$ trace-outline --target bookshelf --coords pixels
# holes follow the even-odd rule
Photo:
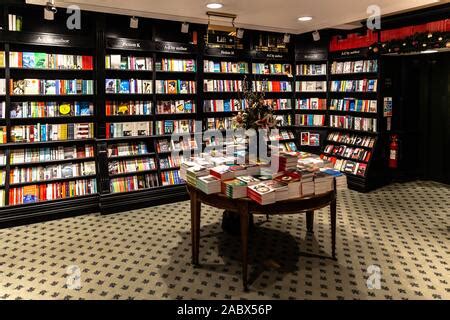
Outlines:
[[[327,108],[328,100],[328,93],[327,86],[329,77],[328,64],[328,51],[325,44],[313,45],[315,46],[299,45],[294,58],[296,63],[295,72],[296,88],[294,118],[297,129],[299,150],[320,154],[328,129],[328,112]]]
[[[347,174],[349,187],[359,191],[368,191],[377,184],[377,178],[378,164],[380,156],[378,148],[381,134],[382,105],[380,91],[380,60],[378,56],[371,54],[365,47],[356,50],[331,52],[329,66],[328,108],[329,124],[329,129],[323,149],[323,157],[332,161],[336,168]]]

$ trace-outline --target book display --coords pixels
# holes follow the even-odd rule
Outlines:
[[[6,96],[0,102],[0,113],[7,125],[2,127],[0,136],[3,164],[0,174],[0,202],[5,213],[9,210],[18,210],[22,212],[45,212],[50,206],[57,212],[67,211],[73,206],[80,206],[72,211],[85,210],[95,207],[95,200],[98,196],[95,138],[95,116],[97,107],[95,99],[96,90],[95,71],[95,55],[92,40],[81,36],[51,35],[32,34],[27,35],[17,32],[17,37],[12,38],[5,45],[5,51],[0,54],[0,65],[8,71],[0,85],[0,95]],[[58,37],[67,44],[64,49],[50,40]],[[9,31],[21,31],[22,21],[16,18],[16,27]]]
[[[322,156],[334,164],[334,168],[346,174],[348,183],[350,188],[362,191],[370,190],[377,181],[376,173],[379,166],[378,145],[381,129],[381,118],[379,86],[380,72],[379,60],[375,57],[368,58],[365,48],[355,50],[351,53],[344,51],[333,52],[330,68],[329,93],[330,97],[328,102],[329,122],[330,129],[323,150]]]
[[[299,54],[304,49],[298,41],[283,43],[283,35],[251,31],[236,45],[222,46],[196,42],[205,38],[196,34],[203,27],[195,26],[190,41],[183,35],[167,36],[160,25],[152,25],[149,33],[120,32],[108,21],[100,32],[104,35],[96,44],[93,38],[75,34],[67,35],[18,32],[0,39],[0,202],[5,207],[32,203],[41,204],[44,212],[49,200],[62,200],[58,208],[68,207],[65,202],[80,204],[85,198],[87,207],[106,211],[139,203],[156,203],[186,196],[180,171],[182,151],[191,151],[218,143],[213,139],[197,140],[196,130],[234,130],[232,117],[247,107],[242,95],[244,86],[251,87],[254,92],[264,92],[264,102],[272,107],[280,132],[267,135],[266,142],[286,152],[306,151],[324,155],[337,169],[359,178],[358,183],[363,186],[369,180],[380,130],[379,107],[380,64],[378,59],[370,57],[337,56]],[[215,178],[205,178],[199,184],[204,191],[214,192],[219,186]],[[241,180],[226,187],[227,195],[239,196]],[[287,195],[289,188],[271,184],[267,186],[282,198]],[[305,194],[314,190],[313,180],[302,179]],[[171,134],[181,135],[180,141],[171,141]],[[237,145],[235,141],[228,141],[224,148]],[[13,29],[20,30],[23,22],[19,19],[19,26]],[[243,149],[235,152],[243,155]]]

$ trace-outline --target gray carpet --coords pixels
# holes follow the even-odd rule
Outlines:
[[[306,218],[302,215],[274,217],[268,221],[262,216],[257,216],[255,221],[258,226],[251,237],[250,248],[250,293],[242,292],[239,238],[222,233],[220,225],[221,212],[211,207],[203,207],[202,234],[200,254],[202,266],[196,269],[191,266],[189,202],[183,202],[107,216],[89,215],[20,227],[0,230],[0,299],[450,299],[450,218],[450,187],[437,183],[420,181],[406,184],[394,184],[367,194],[350,191],[339,192],[338,211],[337,262],[330,259],[330,231],[328,210],[324,209],[316,212],[314,236],[306,234]]]

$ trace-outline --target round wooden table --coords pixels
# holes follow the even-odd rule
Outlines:
[[[188,184],[187,186],[190,197],[191,205],[191,228],[192,250],[192,264],[199,265],[200,224],[201,218],[201,204],[203,203],[216,208],[236,212],[240,215],[241,240],[242,260],[242,276],[244,290],[248,291],[248,248],[249,220],[250,214],[278,215],[283,214],[289,214],[306,213],[307,221],[307,228],[308,232],[313,232],[314,211],[330,205],[332,253],[333,259],[336,259],[335,251],[336,239],[336,191],[314,196],[287,200],[267,205],[261,205],[247,198],[235,199],[228,198],[223,194],[214,194],[208,195]]]

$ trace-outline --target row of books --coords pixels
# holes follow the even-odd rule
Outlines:
[[[144,155],[149,153],[149,150],[146,143],[144,142],[137,142],[133,143],[121,143],[108,145],[108,157],[110,158],[126,156],[140,155]]]
[[[0,51],[0,68],[5,68],[6,64],[5,57],[5,53],[4,51]]]
[[[195,139],[191,138],[187,139],[184,137],[180,137],[180,138],[177,142],[175,139],[171,140],[167,139],[161,139],[157,141],[156,146],[156,150],[158,153],[162,153],[176,151],[186,150],[193,149],[197,149],[197,144]]]
[[[0,189],[0,207],[6,206],[5,205],[5,191],[4,189]]]
[[[335,169],[340,171],[346,173],[359,176],[361,177],[365,177],[367,173],[367,164],[351,160],[340,159],[332,156],[324,156],[323,159],[329,161],[333,163]]]
[[[97,184],[95,179],[87,179],[83,180],[79,180],[45,184],[33,185],[17,188],[11,188],[9,194],[9,205],[16,205],[40,202],[62,199],[84,196],[98,193],[97,192]]]
[[[4,101],[0,101],[0,118],[4,119],[6,114],[6,102]]]
[[[294,139],[295,137],[294,133],[292,131],[286,130],[281,130],[277,132],[275,131],[277,130],[270,130],[272,131],[268,132],[268,137],[266,138],[270,141],[274,141],[279,140],[277,141],[283,140]]]
[[[8,30],[11,31],[22,31],[23,21],[23,20],[22,16],[20,16],[13,14],[8,14]]]
[[[370,160],[372,152],[365,149],[364,149],[356,147],[350,147],[343,145],[334,145],[328,144],[324,149],[324,153],[325,153],[332,156],[336,156],[348,158],[355,160],[367,162]]]
[[[195,121],[190,119],[184,119],[182,120],[168,120],[156,121],[155,124],[155,134],[160,135],[176,133],[187,133],[191,132],[191,133],[195,132]]]
[[[0,144],[4,144],[7,143],[7,130],[6,126],[0,126]]]
[[[296,74],[299,75],[326,75],[327,73],[327,65],[325,64],[298,64],[296,67]]]
[[[306,99],[297,99],[296,109],[301,110],[326,110],[327,105],[327,101],[326,99],[316,98],[308,98]]]
[[[159,94],[195,94],[196,92],[196,82],[194,81],[176,80],[157,80],[156,83],[156,93]]]
[[[204,100],[204,112],[227,112],[238,111],[243,110],[246,106],[246,101],[243,99],[226,99],[224,100]]]
[[[175,72],[195,72],[196,70],[196,61],[193,59],[185,59],[187,60],[179,59],[168,59],[164,58],[155,63],[155,67],[156,71]]]
[[[10,184],[18,183],[39,182],[55,179],[63,179],[70,178],[87,176],[96,174],[96,165],[95,161],[87,161],[89,162],[75,163],[69,163],[54,165],[33,167],[21,168],[12,168],[10,172]]]
[[[377,92],[377,79],[364,79],[362,80],[332,80],[330,87],[330,91],[335,92]]]
[[[176,157],[168,156],[164,158],[160,158],[160,168],[163,169],[167,169],[179,167],[181,163],[181,161],[180,157]]]
[[[105,79],[105,92],[111,94],[153,94],[153,80],[131,79]]]
[[[238,73],[245,74],[249,72],[248,67],[248,63],[246,62],[228,62],[224,61],[218,62],[217,61],[205,60],[204,63],[204,72],[209,73]]]
[[[292,92],[292,83],[289,81],[253,81],[253,90],[259,92]]]
[[[181,179],[180,175],[179,170],[174,170],[172,171],[166,171],[161,173],[161,178],[162,186],[166,186],[173,185],[182,184],[184,183],[183,179]]]
[[[291,99],[266,99],[265,98],[264,103],[272,107],[273,110],[288,110],[292,109]]]
[[[0,150],[0,165],[6,165],[6,155],[5,150]]]
[[[105,56],[105,69],[126,70],[138,70],[151,71],[153,68],[153,61],[151,57],[141,57],[129,56],[117,54],[111,54]]]
[[[58,54],[38,52],[10,52],[10,59],[9,64],[11,68],[39,69],[64,70],[93,70],[93,56],[85,55],[76,55]]]
[[[156,170],[156,164],[154,158],[149,157],[147,158],[131,159],[127,160],[117,161],[112,161],[108,163],[108,170],[110,175],[139,172],[144,171],[152,170]]]
[[[113,123],[106,123],[106,138],[118,138],[127,137],[144,136],[148,136],[152,135],[153,130],[152,129],[152,122],[117,122]]]
[[[299,92],[326,92],[327,84],[326,86],[326,81],[297,81],[296,84],[296,91]]]
[[[6,171],[2,170],[0,170],[0,187],[4,187],[6,182]]]
[[[169,101],[158,101],[156,108],[156,113],[159,114],[164,114],[185,113],[194,113],[195,111],[195,102],[192,100],[171,100]]]
[[[4,79],[0,79],[0,95],[6,95],[6,80]]]
[[[356,61],[348,61],[340,62],[334,61],[331,66],[331,74],[339,74],[358,73],[377,72],[378,66],[377,60],[360,60]]]
[[[152,101],[134,101],[105,101],[105,110],[107,116],[126,115],[152,115]]]
[[[147,189],[158,187],[160,185],[157,174],[153,174],[137,175],[133,176],[125,177],[110,179],[110,191],[113,193],[117,193],[130,192]]]
[[[11,126],[11,142],[39,142],[54,141],[77,140],[90,138],[94,137],[94,123],[80,123],[58,124],[38,124],[34,125]]]
[[[330,115],[330,127],[333,127],[354,130],[358,130],[372,132],[377,132],[377,118],[367,118],[348,116],[342,116]]]
[[[357,112],[366,112],[377,113],[377,100],[366,100],[350,98],[345,98],[343,99],[331,99],[329,109],[332,110],[344,111]]]
[[[74,101],[76,102],[11,102],[11,109],[10,114],[11,118],[38,118],[53,117],[76,116],[90,116],[94,114],[94,104],[91,102],[80,102]]]
[[[71,146],[63,147],[65,146],[37,148],[17,149],[11,150],[10,159],[10,163],[13,165],[29,163],[34,163],[50,161],[54,161],[67,160],[81,158],[90,158],[95,156],[94,151],[94,146],[87,144],[83,146]]]
[[[292,142],[282,142],[280,145],[280,151],[283,152],[297,152],[298,150],[297,146],[296,146],[295,142],[291,141]]]
[[[289,126],[293,125],[293,119],[291,115],[289,114],[287,115],[276,115],[276,117],[275,118],[278,126]]]
[[[243,88],[243,82],[240,80],[217,80],[205,79],[204,82],[204,91],[207,92],[241,92]]]
[[[350,144],[357,146],[360,146],[373,148],[375,144],[376,138],[371,136],[365,136],[356,134],[352,134],[339,132],[330,132],[327,138],[328,141],[333,142],[343,143]]]
[[[300,145],[303,146],[311,146],[316,147],[320,146],[320,134],[316,132],[313,132],[304,131],[300,132]]]
[[[295,121],[296,125],[303,126],[325,126],[325,119],[326,119],[325,115],[302,114],[296,114],[295,117]]]
[[[273,64],[257,63],[253,63],[252,66],[252,73],[255,74],[279,75],[285,75],[292,76],[292,65],[290,64]]]
[[[68,80],[58,80],[36,79],[24,79],[16,80],[10,79],[10,91],[12,95],[71,95],[76,94],[80,95],[82,94],[86,95],[90,94],[94,94],[94,84],[93,80],[84,80],[80,79]]]
[[[233,129],[233,119],[229,117],[223,117],[219,118],[207,118],[206,129],[207,130],[224,130]]]

